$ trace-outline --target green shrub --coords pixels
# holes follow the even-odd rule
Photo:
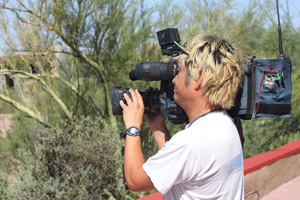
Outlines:
[[[69,122],[63,121],[60,127],[48,129],[41,129],[32,134],[34,141],[33,148],[29,151],[20,153],[26,160],[17,175],[17,179],[10,188],[9,194],[11,199],[88,199],[131,199],[127,195],[122,171],[123,159],[121,153],[121,142],[116,131],[111,128],[99,119],[94,120],[88,117],[80,117]]]
[[[8,198],[7,194],[8,182],[7,177],[2,173],[0,173],[0,199],[6,199]]]

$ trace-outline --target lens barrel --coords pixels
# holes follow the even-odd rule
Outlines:
[[[129,74],[129,78],[132,80],[155,81],[159,81],[172,80],[174,76],[173,77],[173,72],[175,67],[173,62],[166,63],[162,62],[154,62],[146,61],[148,62],[143,62],[136,64],[135,69],[136,70],[132,70]]]
[[[141,92],[140,93],[143,99],[145,108],[145,113],[149,113],[153,114],[160,113],[160,99],[159,101],[160,90],[156,89],[154,90],[152,90]],[[126,101],[125,98],[123,96],[124,92],[125,94],[126,92],[131,99],[131,96],[128,88],[115,87],[111,87],[109,88],[111,95],[111,99],[113,115],[121,115],[123,114],[122,109],[119,103],[121,99],[126,105]]]

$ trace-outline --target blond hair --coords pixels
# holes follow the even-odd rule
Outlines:
[[[185,52],[178,57],[178,61],[185,66],[187,70],[186,83],[187,84],[192,80],[197,80],[202,79],[201,89],[202,87],[205,92],[205,96],[211,105],[218,106],[223,109],[228,110],[234,105],[237,92],[242,84],[242,82],[244,71],[243,65],[246,61],[247,56],[243,51],[233,46],[225,40],[212,35],[199,35],[195,37],[183,48]]]

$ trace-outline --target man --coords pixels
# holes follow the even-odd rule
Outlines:
[[[131,98],[124,94],[127,104],[120,100],[120,104],[123,109],[123,118],[127,130],[124,159],[125,177],[129,188],[133,191],[144,191],[156,189],[164,195],[164,199],[174,200],[179,199],[244,199],[243,160],[242,148],[237,129],[226,111],[232,107],[243,76],[243,66],[246,56],[242,51],[234,47],[226,41],[213,36],[199,35],[192,39],[186,46],[182,54],[177,59],[178,63],[177,74],[173,80],[174,88],[174,99],[185,111],[189,119],[189,124],[181,131],[171,138],[165,125],[165,119],[159,115],[153,116],[147,116],[147,121],[152,131],[159,149],[158,153],[148,159],[146,163],[143,158],[139,133],[141,129],[144,110],[143,100],[138,91],[130,89]]]

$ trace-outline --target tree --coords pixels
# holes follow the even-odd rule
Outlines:
[[[56,1],[17,1],[2,1],[1,5],[2,17],[2,35],[8,47],[6,55],[1,58],[1,75],[5,75],[14,80],[14,87],[10,88],[4,84],[4,88],[0,93],[0,99],[12,105],[22,112],[15,112],[14,132],[21,128],[28,130],[11,134],[5,141],[10,140],[19,144],[18,133],[26,134],[33,133],[30,137],[33,143],[43,140],[43,136],[35,131],[39,129],[50,137],[54,137],[57,133],[55,128],[62,127],[71,120],[80,116],[89,116],[91,121],[98,119],[98,115],[104,119],[106,127],[94,125],[93,133],[102,132],[95,142],[104,142],[109,139],[108,145],[92,146],[96,149],[85,149],[82,143],[82,151],[91,156],[95,156],[92,152],[102,147],[108,148],[106,154],[113,160],[119,159],[114,163],[105,162],[105,159],[93,160],[93,164],[97,164],[99,168],[113,168],[119,172],[118,178],[110,171],[101,172],[103,176],[100,185],[87,180],[84,178],[100,176],[88,164],[83,162],[80,169],[70,167],[65,171],[57,160],[60,154],[52,155],[51,159],[39,160],[38,154],[46,157],[42,144],[38,148],[24,156],[15,156],[23,166],[17,175],[20,179],[25,180],[24,176],[31,180],[32,185],[28,185],[20,180],[20,186],[29,198],[31,189],[37,188],[51,196],[53,191],[47,191],[43,186],[47,184],[62,194],[59,190],[62,185],[71,191],[72,185],[79,190],[82,185],[66,181],[58,175],[67,171],[66,175],[85,182],[89,182],[93,187],[102,186],[108,188],[115,186],[113,180],[120,179],[119,175],[122,168],[121,148],[116,117],[112,115],[108,86],[113,86],[118,82],[119,86],[134,85],[133,82],[128,83],[128,72],[137,63],[143,60],[154,60],[159,53],[158,49],[148,41],[151,34],[151,24],[148,20],[150,11],[143,8],[143,1],[113,0],[115,1],[93,0],[84,1],[78,0]],[[43,168],[47,163],[57,170],[58,176],[49,178],[49,172],[44,174],[45,179],[50,178],[48,182],[44,182],[36,176],[37,171],[31,166],[36,164]],[[22,115],[33,118],[42,125],[24,126],[20,123],[25,121]],[[118,194],[114,194],[110,191],[101,191],[100,195],[112,196],[118,199],[125,188],[122,181],[122,190],[113,192]],[[55,142],[44,143],[50,151],[64,147],[65,143],[56,144]],[[79,130],[72,139],[79,141],[82,139]],[[79,155],[68,155],[63,159],[77,159]],[[20,150],[17,144],[17,151],[25,151],[33,146],[28,145]],[[73,134],[73,131],[66,130],[66,137]],[[82,192],[78,197],[87,191]],[[110,177],[108,181],[104,179]]]
[[[55,87],[57,80],[62,85],[72,91],[71,95],[80,98],[86,103],[91,105],[90,98],[86,95],[84,89],[93,90],[82,85],[86,78],[90,79],[95,78],[99,88],[102,92],[103,101],[101,111],[105,119],[109,119],[112,126],[117,127],[116,120],[112,114],[109,90],[109,84],[116,80],[112,77],[117,72],[123,71],[123,64],[131,60],[136,61],[142,55],[140,43],[147,42],[151,29],[151,24],[147,22],[150,13],[142,9],[143,1],[137,1],[115,0],[114,1],[92,0],[87,1],[77,0],[51,1],[33,0],[23,1],[2,1],[3,31],[6,42],[13,53],[19,55],[22,63],[19,68],[12,60],[6,60],[1,72],[14,77],[35,79],[42,85],[44,90],[54,99],[55,103],[68,119],[74,114],[78,113],[78,104],[71,105]],[[0,98],[31,117],[48,126],[46,121],[39,111],[29,108],[12,99],[6,94],[1,94]],[[31,55],[36,61],[34,67],[24,53]],[[129,58],[123,51],[131,50],[133,57]],[[12,36],[11,31],[12,26],[8,26],[12,24],[16,35]],[[39,73],[34,76],[32,68],[36,69]],[[16,18],[12,22],[8,20],[12,18]]]

